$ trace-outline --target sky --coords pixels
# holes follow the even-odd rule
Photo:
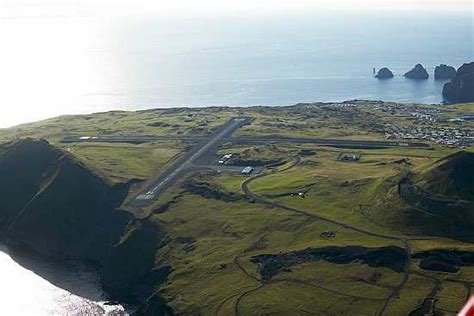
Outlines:
[[[394,9],[405,10],[445,10],[474,12],[474,0],[231,0],[118,0],[0,0],[0,18],[9,18],[47,16],[60,16],[130,15],[147,13],[169,15],[192,14],[218,14],[223,15],[228,14],[251,13],[255,14],[292,13],[327,10],[355,10],[353,11]]]

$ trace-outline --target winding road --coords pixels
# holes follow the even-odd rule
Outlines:
[[[391,240],[400,241],[404,246],[407,255],[403,274],[401,282],[395,287],[390,295],[384,299],[380,299],[383,303],[375,315],[379,316],[384,314],[392,300],[399,296],[401,291],[406,284],[411,273],[410,268],[412,250],[408,242],[418,240],[430,240],[439,239],[438,237],[422,236],[394,236],[372,232],[349,224],[347,224],[318,215],[306,212],[306,211],[284,205],[267,199],[257,194],[249,189],[249,184],[254,181],[261,178],[276,173],[273,169],[272,172],[262,173],[247,179],[241,184],[241,189],[248,198],[256,202],[268,205],[275,208],[279,208],[292,213],[308,217],[314,220],[321,221],[337,226],[371,236]],[[234,309],[236,315],[241,315],[240,310],[240,305],[243,298],[251,293],[261,289],[272,282],[265,282],[258,280],[261,283],[258,287],[248,290],[241,294],[236,301]],[[288,170],[298,165],[301,161],[299,157],[294,157],[290,166],[284,169],[280,170],[280,172]],[[237,256],[235,261],[240,269],[243,271],[246,276],[256,280],[255,277],[251,276],[240,264],[238,260],[243,256]],[[349,295],[345,293],[338,293],[344,295]]]

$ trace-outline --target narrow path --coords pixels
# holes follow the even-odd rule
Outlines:
[[[236,316],[237,315],[241,315],[240,310],[240,304],[243,298],[253,292],[255,292],[259,290],[265,286],[266,285],[262,283],[261,285],[257,287],[246,291],[239,296],[235,304],[234,311]]]

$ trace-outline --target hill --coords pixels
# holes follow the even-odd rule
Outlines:
[[[445,196],[473,201],[474,199],[474,153],[461,151],[444,158],[435,163],[432,167],[421,176],[418,184],[428,191]]]
[[[474,222],[474,186],[473,175],[474,153],[459,152],[443,158],[435,162],[426,169],[410,172],[404,171],[397,176],[388,178],[377,183],[377,187],[372,195],[372,203],[367,213],[373,220],[382,225],[396,227],[414,235],[420,234],[430,236],[437,236],[470,241],[474,240],[474,233],[472,229]]]
[[[132,219],[128,214],[117,209],[128,194],[128,184],[111,184],[87,168],[71,155],[42,140],[26,139],[5,144],[0,147],[0,227],[2,242],[11,246],[26,248],[42,255],[62,260],[72,258],[97,264],[104,286],[112,296],[131,303],[143,302],[148,297],[147,307],[163,311],[164,307],[160,297],[150,296],[155,286],[168,274],[168,267],[155,268],[155,252],[164,235],[163,230],[158,224],[145,220],[138,222]]]

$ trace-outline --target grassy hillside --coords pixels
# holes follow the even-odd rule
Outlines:
[[[30,249],[43,255],[60,259],[75,258],[92,262],[98,264],[104,284],[111,294],[124,300],[135,303],[144,301],[153,292],[153,288],[165,278],[169,272],[168,268],[155,269],[154,261],[156,251],[164,235],[162,228],[146,221],[139,223],[132,221],[130,215],[116,210],[128,194],[128,184],[112,184],[88,169],[70,154],[50,145],[45,141],[26,140],[9,143],[0,147],[0,227],[3,242]],[[161,302],[160,309],[165,310],[165,304]]]
[[[402,171],[400,174],[379,180],[372,187],[372,193],[369,197],[371,204],[361,210],[364,214],[379,224],[398,228],[412,234],[422,234],[430,236],[437,236],[448,237],[463,240],[474,240],[474,233],[472,229],[474,222],[474,201],[472,193],[474,186],[472,168],[473,154],[466,152],[458,152],[437,160],[430,164],[414,169]]]
[[[141,303],[138,313],[144,315],[180,314],[185,315],[242,315],[265,314],[292,315],[325,315],[330,311],[338,315],[404,315],[419,310],[432,298],[436,299],[432,313],[455,314],[474,286],[473,237],[472,146],[459,153],[459,147],[442,146],[428,140],[434,150],[402,148],[378,149],[343,149],[304,144],[269,143],[250,145],[236,144],[230,141],[218,148],[216,154],[233,153],[230,165],[261,165],[261,172],[248,177],[239,173],[204,171],[188,173],[154,203],[148,218],[132,219],[117,209],[137,179],[146,180],[162,171],[193,143],[171,139],[148,144],[60,143],[62,135],[150,134],[155,135],[206,135],[233,115],[251,115],[253,123],[238,131],[239,135],[272,135],[372,139],[385,139],[385,126],[396,124],[431,129],[442,123],[451,128],[469,128],[473,122],[448,121],[471,109],[470,105],[454,108],[423,106],[399,110],[400,105],[361,101],[359,106],[323,105],[275,108],[265,107],[230,109],[181,109],[106,113],[57,118],[0,132],[0,139],[13,139],[14,135],[46,138],[50,143],[29,139],[0,145],[0,229],[4,234],[45,254],[93,259],[100,264],[104,287],[117,298]],[[419,121],[411,116],[412,109],[434,111],[444,123]],[[360,160],[352,162],[338,159],[343,153],[360,155]],[[269,168],[264,166],[275,162],[281,163]]]
[[[443,158],[438,161],[416,179],[418,185],[422,186],[425,190],[448,197],[461,199],[470,201],[474,201],[474,153],[462,151],[458,152]]]

